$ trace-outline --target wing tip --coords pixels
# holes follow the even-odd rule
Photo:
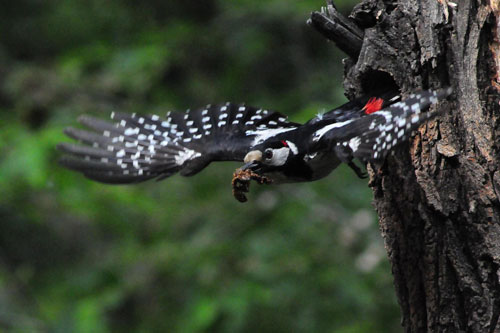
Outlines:
[[[55,148],[57,149],[55,150],[66,153],[71,153],[71,151],[70,146],[71,148],[72,143],[66,142],[60,142],[62,143],[58,143]]]
[[[78,139],[76,135],[77,130],[73,127],[66,127],[65,129],[64,127],[63,133],[67,136],[73,139]]]
[[[77,121],[81,124],[82,124],[86,125],[89,121],[96,119],[91,116],[86,114],[83,114],[77,117]]]

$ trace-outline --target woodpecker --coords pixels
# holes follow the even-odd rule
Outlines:
[[[451,94],[451,88],[433,91],[429,90],[412,94],[402,101],[396,92],[390,92],[376,96],[363,96],[323,114],[319,114],[304,124],[289,121],[283,114],[260,108],[231,103],[211,105],[192,111],[167,113],[165,117],[154,115],[140,115],[115,112],[111,114],[111,122],[84,115],[78,121],[90,130],[68,127],[64,133],[80,143],[60,143],[57,148],[67,154],[59,160],[65,167],[80,172],[86,177],[103,183],[118,184],[136,183],[151,179],[161,180],[178,172],[183,176],[193,176],[215,161],[238,161],[244,164],[239,170],[251,172],[256,177],[266,177],[261,183],[282,183],[315,181],[328,175],[341,163],[347,163],[360,178],[366,176],[352,160],[356,159],[364,163],[382,161],[393,148],[407,140],[413,131],[426,121],[437,115],[437,110],[428,110],[430,106]]]

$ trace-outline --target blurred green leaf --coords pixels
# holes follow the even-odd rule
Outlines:
[[[215,163],[191,179],[175,176],[164,181],[126,186],[111,186],[93,182],[59,166],[56,143],[71,140],[63,135],[64,126],[79,127],[75,119],[83,112],[107,119],[112,111],[165,114],[168,110],[181,110],[229,100],[279,110],[302,122],[343,102],[341,55],[305,23],[310,12],[325,4],[321,1],[251,0],[165,1],[23,0],[4,4],[0,16],[0,180],[0,328],[7,331],[102,332],[293,332],[399,332],[399,317],[388,263],[385,257],[366,181],[357,178],[348,167],[341,167],[330,176],[319,182],[278,186],[252,186],[248,203],[242,205],[231,196],[231,176],[238,163]],[[354,6],[351,1],[336,1],[342,11]]]

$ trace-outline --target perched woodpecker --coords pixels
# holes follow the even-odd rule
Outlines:
[[[158,180],[166,178],[178,172],[184,176],[195,175],[213,161],[239,161],[245,163],[240,170],[248,170],[272,183],[303,182],[318,180],[326,176],[341,163],[347,163],[360,178],[365,175],[353,162],[353,158],[364,162],[382,161],[394,147],[407,140],[411,134],[420,124],[436,115],[437,111],[427,111],[431,105],[451,94],[451,88],[441,90],[416,92],[400,102],[398,94],[388,93],[372,97],[362,97],[316,117],[303,124],[288,121],[286,116],[265,109],[236,104],[207,105],[203,108],[183,113],[170,112],[164,117],[153,115],[148,116],[122,113],[111,113],[111,122],[81,115],[79,121],[91,130],[68,128],[64,131],[69,137],[78,140],[81,144],[61,143],[57,147],[67,154],[60,160],[64,166],[82,173],[88,178],[105,183],[120,184],[141,182],[153,178]]]

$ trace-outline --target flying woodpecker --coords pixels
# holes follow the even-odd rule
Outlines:
[[[355,158],[364,163],[382,161],[393,148],[408,139],[412,132],[427,120],[437,115],[438,110],[428,110],[430,106],[451,94],[451,87],[440,90],[429,90],[411,94],[402,101],[397,93],[391,92],[376,96],[363,96],[330,111],[316,116],[304,124],[289,121],[286,116],[266,109],[231,103],[212,105],[184,113],[170,112],[164,117],[156,115],[140,115],[115,112],[111,114],[111,122],[88,116],[81,116],[78,121],[89,129],[66,128],[65,133],[80,143],[61,143],[57,147],[66,154],[60,160],[61,164],[70,169],[80,172],[86,177],[103,183],[118,184],[136,183],[151,179],[161,180],[178,172],[183,176],[191,176],[199,172],[212,162],[221,161],[239,161],[244,165],[238,170],[246,175],[244,181],[257,180],[261,183],[282,183],[315,181],[328,175],[341,163],[347,163],[359,177],[366,177],[360,168],[353,163]],[[242,186],[237,191],[248,191],[248,186]],[[246,201],[245,197],[235,195],[239,201]]]

